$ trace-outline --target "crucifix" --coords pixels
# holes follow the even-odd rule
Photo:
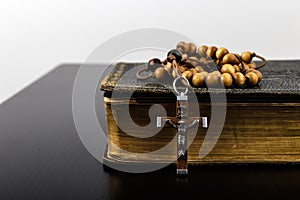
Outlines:
[[[187,130],[192,127],[197,126],[201,123],[203,128],[208,128],[207,121],[207,117],[188,117],[188,97],[187,95],[189,83],[187,79],[182,76],[178,76],[173,83],[173,87],[176,94],[177,101],[176,102],[176,117],[157,117],[157,127],[161,127],[164,122],[168,123],[168,124],[177,129],[177,175],[188,175],[188,165],[187,144]],[[185,91],[179,92],[176,86],[176,82],[180,80],[185,83],[183,84],[186,86]]]

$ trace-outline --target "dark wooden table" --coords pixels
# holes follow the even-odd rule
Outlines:
[[[90,155],[81,142],[75,128],[72,115],[72,91],[74,79],[79,67],[78,63],[68,65],[61,65],[4,103],[0,107],[0,199],[98,199],[155,199],[167,196],[174,199],[189,199],[193,197],[197,199],[203,199],[204,197],[237,198],[241,199],[263,197],[290,197],[294,195],[299,195],[300,183],[300,165],[247,165],[223,166],[225,165],[195,167],[190,169],[190,176],[186,179],[177,179],[173,168],[169,167],[156,172],[141,174],[129,174],[103,168],[102,164]]]

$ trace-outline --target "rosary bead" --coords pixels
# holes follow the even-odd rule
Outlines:
[[[221,73],[218,71],[212,71],[214,72],[210,72],[216,74],[219,78],[221,76]]]
[[[173,55],[174,56],[177,63],[179,63],[182,59],[182,54],[176,49],[172,49],[174,50],[169,51],[167,55],[169,59],[169,56]],[[170,59],[169,61],[171,61]]]
[[[248,69],[250,70],[246,71],[246,74],[250,72],[254,72],[257,76],[258,78],[258,82],[257,85],[260,81],[261,83],[262,77],[262,73],[260,71],[253,69]]]
[[[224,73],[228,73],[233,75],[235,72],[235,68],[230,64],[224,64],[221,69],[221,72]]]
[[[197,46],[193,43],[188,43],[189,46],[188,55],[194,56],[195,55],[197,50]]]
[[[216,66],[219,66],[221,63],[222,62],[218,59],[214,61]]]
[[[186,54],[182,54],[182,61],[186,61],[188,57],[188,55]]]
[[[237,65],[232,66],[234,67],[235,71],[236,72],[240,72],[240,67]]]
[[[202,73],[197,73],[193,75],[192,78],[192,83],[195,87],[199,87],[204,85],[205,77],[206,76]]]
[[[254,72],[250,72],[245,75],[246,80],[247,78],[248,84],[253,86],[257,84],[258,82],[258,77]]]
[[[238,64],[239,62],[239,61],[234,54],[229,53],[225,55],[224,56],[222,60],[222,63],[225,64]]]
[[[224,86],[226,87],[230,87],[231,86],[233,81],[232,76],[231,74],[227,73],[223,73],[221,76],[221,80]]]
[[[147,65],[147,70],[149,70],[153,72],[159,67],[161,67],[161,63],[160,59],[156,58],[154,58],[150,60],[149,61]]]
[[[249,68],[256,68],[256,64],[252,61],[249,63],[248,64]]]
[[[178,65],[178,70],[182,73],[188,69],[180,65]]]
[[[176,45],[176,49],[180,51],[181,52],[183,52],[184,46],[186,43],[187,42],[182,41],[180,42]]]
[[[241,63],[238,64],[238,65],[240,68],[242,72],[244,72],[248,70],[249,69],[251,68],[248,66],[249,65],[244,62]]]
[[[208,87],[210,87],[218,85],[219,81],[219,79],[220,75],[218,73],[212,72],[210,73],[206,76],[206,77],[205,81]]]
[[[244,75],[240,72],[236,72],[233,76],[235,81],[235,84],[240,87],[244,86],[245,84],[246,79]]]
[[[158,80],[163,80],[165,78],[165,74],[166,70],[165,72],[164,68],[161,67],[157,68],[154,72],[154,77]]]
[[[206,55],[206,50],[209,48],[205,45],[203,45],[199,47],[197,53],[200,57],[202,57]]]
[[[206,55],[211,58],[215,58],[215,54],[217,50],[217,47],[213,46],[209,46],[211,47],[208,47],[206,51]]]
[[[257,70],[253,70],[254,74],[255,72],[258,78],[258,83],[260,83],[262,79],[262,77],[263,77],[261,72]]]
[[[192,68],[188,70],[191,71],[193,74],[198,73],[197,69],[196,68]]]
[[[243,67],[244,72],[250,69],[249,65],[244,63],[243,64],[244,69]]]
[[[191,71],[187,70],[188,71],[184,71],[182,74],[182,77],[183,75],[186,79],[190,80],[190,79],[193,75],[193,73]]]
[[[172,73],[172,63],[168,62],[166,62],[168,63],[163,66],[166,72],[167,71],[169,74],[170,76]]]
[[[222,47],[220,48],[216,51],[216,58],[221,59],[222,59],[224,55],[228,54],[229,52],[226,48]]]
[[[241,54],[241,58],[244,62],[249,63],[252,59],[252,55],[250,51],[245,51]]]
[[[176,49],[178,49],[181,53],[186,54],[187,53],[189,49],[189,45],[185,42],[181,41],[183,42],[179,42],[176,47]]]
[[[184,65],[185,68],[189,69],[196,68],[194,67],[198,65],[198,63],[195,63],[193,62],[187,61]]]

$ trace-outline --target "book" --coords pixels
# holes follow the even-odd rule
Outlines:
[[[189,116],[197,117],[202,116],[207,117],[208,128],[197,127],[188,132],[188,162],[192,165],[218,163],[300,163],[300,61],[295,60],[285,61],[275,61],[268,61],[267,66],[261,70],[264,77],[258,86],[251,88],[231,88],[227,89],[201,88],[194,88],[193,93],[197,101],[191,101],[190,105],[199,108],[200,113],[190,111]],[[109,74],[102,80],[100,88],[104,93],[104,98],[106,114],[108,145],[104,161],[116,164],[143,164],[175,162],[177,157],[176,148],[177,141],[176,136],[177,130],[163,122],[162,127],[157,127],[157,117],[172,116],[176,116],[176,96],[172,91],[172,84],[168,83],[157,84],[154,80],[145,82],[136,78],[136,71],[145,65],[140,63],[117,63]],[[149,116],[149,110],[155,103],[164,107],[165,111],[157,114],[157,116]],[[213,112],[219,112],[224,115],[224,121],[218,124],[218,116],[213,116]],[[214,134],[214,130],[220,130],[220,134]],[[213,140],[212,144],[203,144]],[[225,114],[224,111],[224,95],[225,99]],[[127,124],[122,126],[122,121]],[[156,134],[151,132],[158,130]],[[208,130],[212,132],[209,136]]]

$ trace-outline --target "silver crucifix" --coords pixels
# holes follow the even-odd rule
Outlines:
[[[176,106],[176,117],[157,117],[157,127],[161,127],[164,121],[173,127],[177,129],[177,175],[188,175],[188,166],[187,145],[187,129],[188,129],[194,126],[199,126],[200,122],[202,122],[202,127],[207,129],[207,117],[188,117],[188,98],[187,94],[189,86],[188,80],[184,76],[180,76],[175,79],[173,83],[173,87],[177,97]],[[176,82],[180,80],[185,83],[185,91],[179,92],[176,86]]]

